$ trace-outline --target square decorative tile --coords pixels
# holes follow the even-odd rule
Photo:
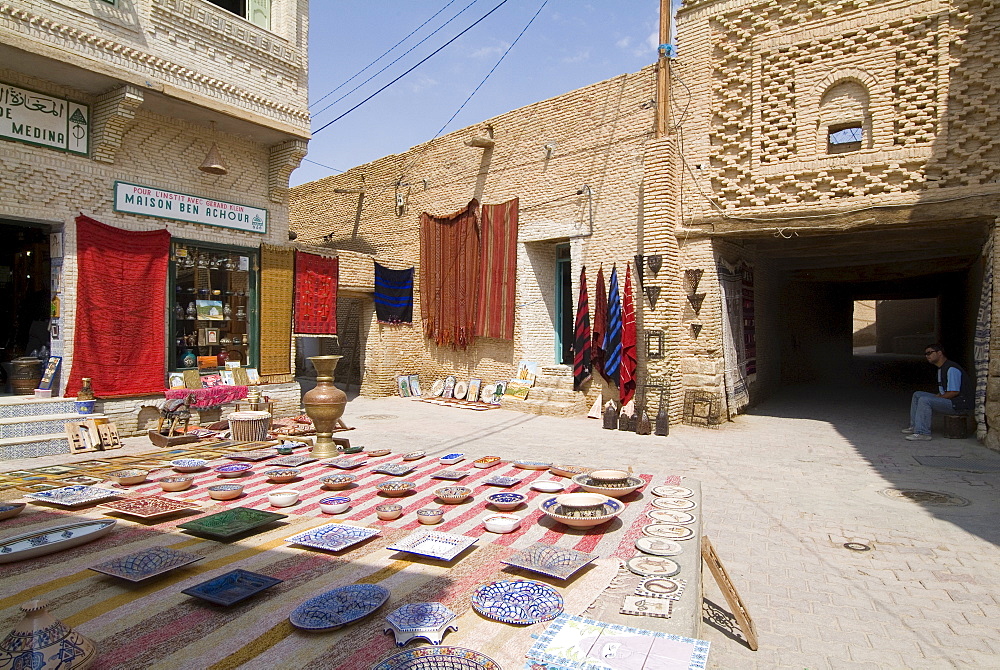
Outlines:
[[[241,569],[237,569],[183,590],[182,593],[224,606],[232,605],[282,582],[283,580]]]
[[[90,568],[92,570],[134,582],[138,582],[205,558],[200,555],[179,551],[165,547],[153,547],[135,553],[113,559]]]

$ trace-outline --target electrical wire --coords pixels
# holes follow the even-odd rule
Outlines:
[[[336,172],[343,173],[347,171],[332,167],[307,158],[303,158],[302,160],[319,166],[328,169],[332,170]]]
[[[403,54],[343,95],[313,114],[314,117],[322,113],[355,92],[404,58],[408,54]],[[412,47],[410,49],[408,53],[425,42],[438,32],[448,25],[459,16],[475,4],[479,0],[473,0],[468,5]]]
[[[441,51],[488,17],[510,0],[501,0],[501,2],[483,16],[440,47],[413,66],[379,89],[349,109],[316,130],[312,132],[313,137],[334,123],[360,107],[407,75],[435,55]]]
[[[318,104],[344,86],[362,74],[416,33],[455,2],[457,0],[450,0],[447,4],[398,42],[351,77],[315,101],[309,105],[309,109]]]
[[[518,35],[501,56],[493,67],[448,120],[438,131],[434,137],[438,137],[448,126],[486,82],[495,71],[532,24],[537,17],[547,4],[549,0],[544,0],[538,9]]]

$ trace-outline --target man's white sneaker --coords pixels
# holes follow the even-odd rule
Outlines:
[[[914,433],[914,429],[911,425],[911,427],[908,427],[901,430],[901,433],[909,435]]]
[[[928,434],[912,433],[914,434],[907,435],[904,439],[912,441],[927,441],[932,440],[932,436]]]

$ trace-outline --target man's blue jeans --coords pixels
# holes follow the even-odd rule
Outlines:
[[[919,391],[913,393],[910,411],[910,426],[914,429],[914,433],[930,435],[931,431],[931,424],[933,412],[945,414],[956,414],[953,404],[951,399],[939,397],[932,393]]]

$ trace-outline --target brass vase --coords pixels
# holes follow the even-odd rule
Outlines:
[[[332,438],[332,434],[344,412],[347,400],[346,394],[334,385],[334,373],[341,356],[329,355],[309,357],[317,371],[316,386],[304,394],[303,401],[306,413],[313,422],[316,432],[315,443],[311,451],[311,455],[318,458],[327,458],[337,456],[339,452]]]

